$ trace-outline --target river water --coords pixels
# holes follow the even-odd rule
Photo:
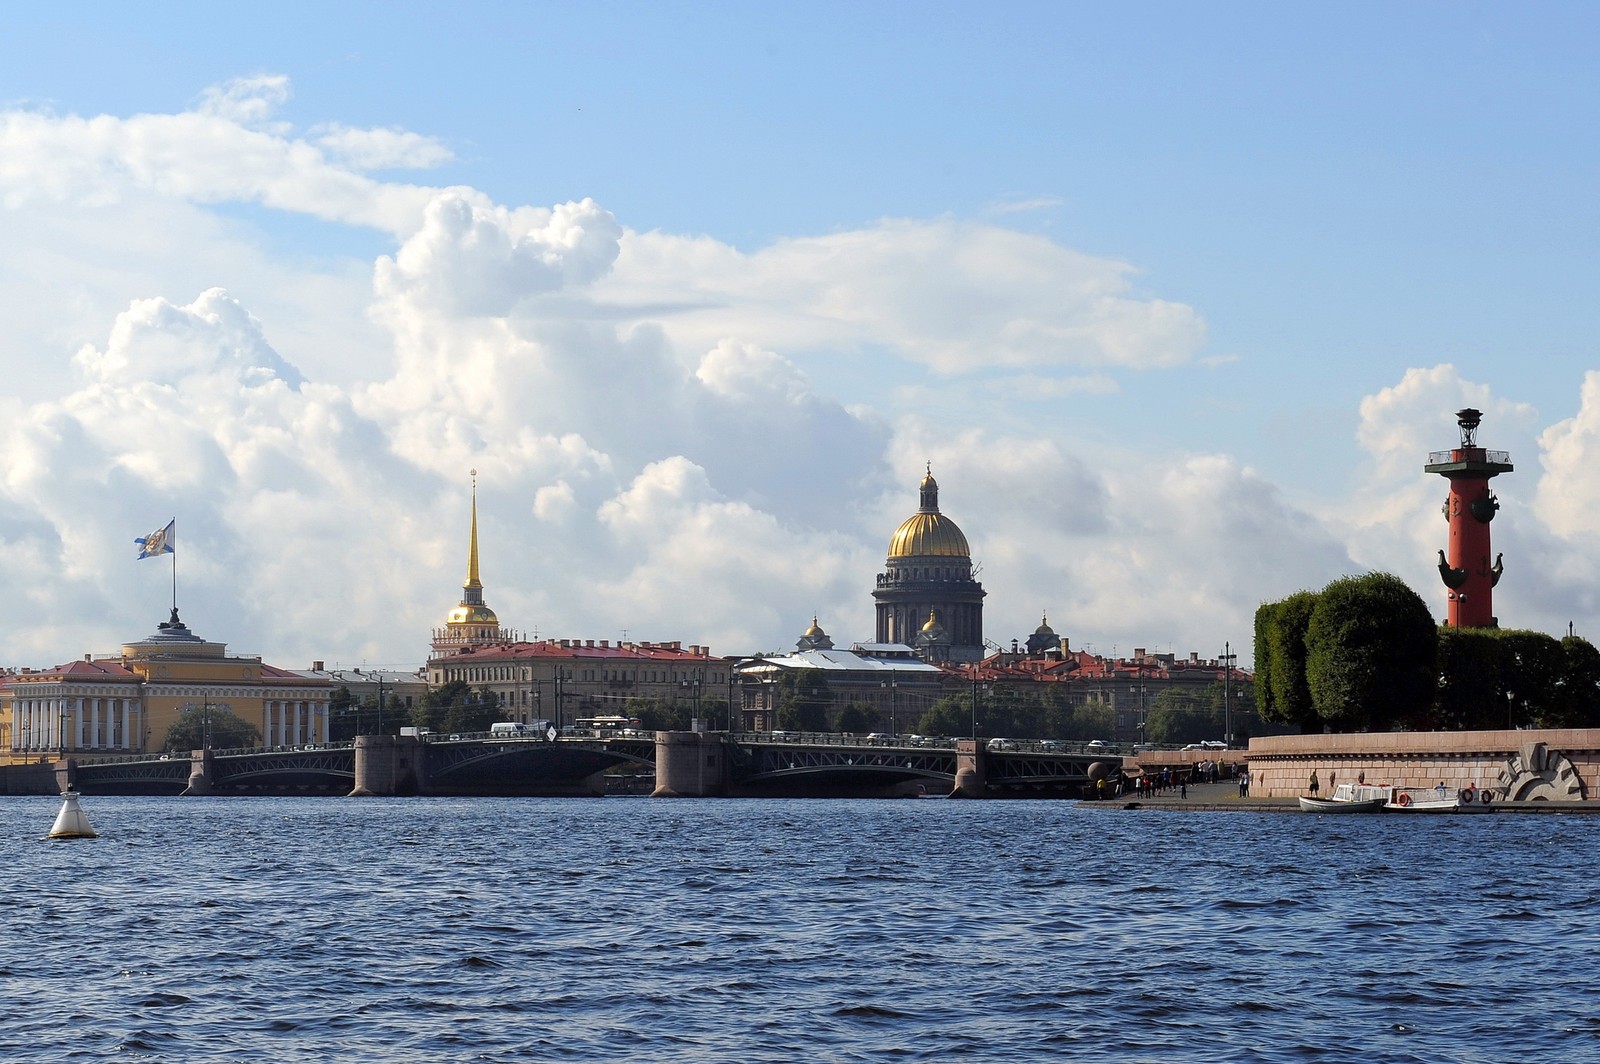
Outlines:
[[[245,799],[92,797],[82,803],[101,839],[45,842],[59,799],[10,798],[1,848],[1,1059],[161,1061],[1026,1061],[1042,1059],[1483,1061],[1600,1059],[1600,999],[1594,994],[1600,819],[1586,816],[1364,817],[1108,810],[1055,802],[570,799]]]

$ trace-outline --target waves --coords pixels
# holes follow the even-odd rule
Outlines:
[[[1056,802],[202,799],[96,798],[92,812],[101,840],[43,844],[53,800],[12,799],[12,833],[0,845],[10,882],[0,901],[9,939],[0,970],[10,993],[0,1035],[5,1059],[246,1060],[921,1061],[1111,1057],[1126,1060],[1398,1060],[1583,1059],[1596,1057],[1600,1023],[1571,967],[1587,950],[1597,839],[1585,818],[1374,818],[1359,825],[1240,813],[1091,812]]]

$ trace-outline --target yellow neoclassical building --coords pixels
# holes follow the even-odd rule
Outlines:
[[[151,637],[125,644],[117,657],[86,658],[46,669],[9,671],[0,677],[0,746],[13,762],[67,756],[150,752],[161,747],[169,727],[185,713],[225,708],[258,728],[265,746],[287,746],[328,741],[328,702],[333,687],[326,678],[283,670],[254,657],[228,656],[226,644],[206,641],[188,629],[175,609]]]

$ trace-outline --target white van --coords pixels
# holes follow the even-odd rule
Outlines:
[[[521,722],[496,722],[491,725],[490,733],[491,737],[500,737],[521,736],[529,733],[528,727]]]

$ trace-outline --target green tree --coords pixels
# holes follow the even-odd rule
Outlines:
[[[1384,572],[1334,580],[1318,595],[1306,633],[1306,680],[1316,712],[1324,726],[1333,731],[1389,730],[1428,717],[1437,688],[1437,628],[1425,602],[1400,579]]]
[[[188,751],[206,748],[217,749],[253,748],[260,746],[260,732],[255,726],[237,716],[229,706],[215,703],[190,704],[180,707],[178,719],[168,728],[163,741],[163,749],[178,751]]]
[[[686,731],[690,729],[692,712],[688,707],[660,698],[630,698],[625,705],[625,713],[630,717],[637,717],[642,729],[657,731]]]
[[[713,729],[721,729],[729,727],[731,719],[729,712],[730,701],[726,698],[705,698],[702,703],[701,710],[702,718],[707,722],[707,726]]]
[[[805,731],[823,731],[827,729],[827,717],[832,695],[826,677],[819,669],[786,670],[779,679],[775,710],[777,727],[782,730]]]
[[[1567,669],[1567,655],[1561,643],[1546,633],[1523,630],[1503,630],[1496,633],[1501,644],[1502,678],[1506,698],[1513,706],[1512,723],[1519,726],[1529,724],[1545,727],[1555,727],[1564,714],[1563,680]]]
[[[879,712],[868,703],[858,701],[851,703],[840,710],[837,721],[837,730],[844,733],[863,734],[878,730]]]
[[[964,736],[973,732],[973,696],[969,694],[951,694],[945,698],[941,698],[933,704],[917,723],[917,733],[935,736]],[[979,721],[982,717],[982,710],[979,706]]]
[[[1295,727],[1304,732],[1321,732],[1321,722],[1313,703],[1307,677],[1307,654],[1306,637],[1318,598],[1317,592],[1301,591],[1278,602],[1265,604],[1257,609],[1255,642],[1257,671],[1254,690],[1257,715],[1262,721]]]
[[[1587,640],[1576,636],[1567,636],[1560,641],[1566,658],[1566,665],[1556,726],[1567,727],[1600,727],[1600,650]]]
[[[349,741],[360,733],[359,705],[347,686],[342,685],[331,692],[328,705],[329,737],[331,741],[340,742]]]
[[[1473,730],[1505,728],[1507,720],[1507,702],[1505,694],[1503,645],[1495,629],[1445,627],[1438,630],[1438,678],[1435,701],[1428,718],[1417,725],[1422,729]]]
[[[493,723],[508,720],[509,716],[496,693],[488,688],[481,688],[462,700],[447,707],[444,718],[444,731],[454,733],[487,732]]]
[[[451,733],[487,731],[492,724],[508,718],[495,693],[487,689],[474,690],[464,681],[453,681],[430,690],[417,704],[411,714],[412,724],[439,733]],[[386,711],[385,720],[387,731],[388,715]]]
[[[1113,737],[1114,713],[1110,703],[1102,701],[1088,701],[1074,708],[1070,719],[1060,733],[1051,737],[1077,741],[1108,740]]]

